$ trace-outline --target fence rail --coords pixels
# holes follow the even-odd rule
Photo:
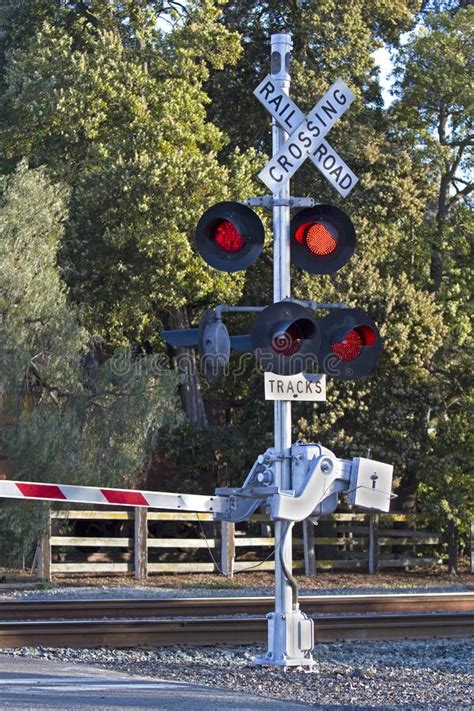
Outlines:
[[[81,573],[134,575],[136,579],[143,580],[153,573],[221,572],[228,576],[247,569],[274,570],[272,551],[274,544],[270,520],[262,514],[254,515],[246,527],[228,522],[214,522],[211,514],[157,512],[138,507],[128,511],[84,510],[55,510],[50,512],[49,523],[40,540],[37,558],[39,576],[50,581],[53,575]],[[301,524],[301,535],[294,538],[294,568],[312,576],[319,571],[343,569],[367,570],[372,574],[383,568],[401,568],[427,566],[443,562],[426,547],[440,544],[440,535],[420,528],[424,518],[410,514],[334,514],[316,519],[309,519]],[[106,526],[124,526],[121,534],[73,535],[67,528],[80,522],[94,526],[99,522]],[[177,525],[199,524],[199,530],[184,538],[175,531],[166,537],[162,528]],[[208,561],[193,559],[199,551],[208,551]],[[251,530],[260,527],[260,536]],[[203,526],[208,526],[208,534],[204,532]]]

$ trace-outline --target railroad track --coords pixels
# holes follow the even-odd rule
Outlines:
[[[30,646],[115,647],[189,645],[264,644],[267,637],[267,623],[263,614],[271,609],[274,600],[269,597],[248,598],[194,598],[163,600],[91,600],[5,601],[0,603],[0,647]],[[366,640],[423,639],[435,637],[474,637],[474,594],[445,593],[440,595],[392,595],[304,596],[300,607],[314,618],[316,642]],[[27,620],[31,614],[39,617]]]
[[[137,618],[125,620],[116,620],[14,621],[0,623],[0,647],[32,646],[61,647],[92,647],[97,646],[114,647],[190,645],[263,644],[267,637],[267,623],[264,617],[243,616],[213,619],[189,617],[170,620]],[[423,639],[437,637],[465,637],[474,636],[474,613],[410,613],[406,614],[328,616],[315,618],[315,634],[317,642],[368,640]]]
[[[162,599],[125,599],[29,600],[0,600],[0,620],[24,620],[96,618],[110,617],[117,618],[130,618],[204,616],[233,615],[231,614],[264,615],[273,608],[275,599],[271,596],[251,597],[174,598]],[[474,612],[474,593],[456,592],[452,593],[370,594],[328,595],[305,595],[300,597],[300,608],[309,615],[354,612],[371,613],[452,612]]]

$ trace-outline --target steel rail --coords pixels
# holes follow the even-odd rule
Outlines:
[[[109,617],[120,618],[211,616],[237,614],[264,615],[273,607],[274,600],[273,596],[260,596],[256,597],[218,597],[208,598],[126,599],[26,600],[0,600],[0,620],[89,619]],[[306,595],[299,597],[302,610],[308,614],[347,613],[361,612],[365,613],[438,612],[474,612],[474,592],[449,592],[445,593],[398,593],[392,594]]]
[[[175,618],[171,620],[142,618],[123,620],[116,620],[8,621],[0,623],[0,648],[24,646],[66,647],[113,647],[202,645],[200,646],[264,644],[267,634],[267,621],[265,617],[240,616],[214,619],[198,617]],[[474,613],[450,613],[396,614],[376,614],[315,617],[315,634],[317,643],[343,641],[374,640],[427,639],[438,637],[469,637],[474,635]]]

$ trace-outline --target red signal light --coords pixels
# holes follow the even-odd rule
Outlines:
[[[336,249],[338,241],[336,237],[321,223],[304,223],[296,230],[295,239],[301,244],[305,244],[312,253],[318,256],[324,256],[332,254]]]
[[[318,321],[321,333],[321,347],[319,353],[319,365],[323,372],[337,380],[354,380],[368,375],[375,369],[382,350],[382,340],[377,326],[367,313],[358,308],[344,308],[333,309],[330,314]]]
[[[348,332],[345,336],[342,341],[331,343],[331,349],[338,357],[341,361],[351,361],[357,359],[362,352],[364,346],[373,345],[377,339],[377,335],[375,331],[368,326],[363,325]]]
[[[286,356],[292,355],[298,352],[303,342],[304,334],[296,321],[288,327],[283,333],[276,334],[272,339],[271,344],[273,350],[277,353]]]
[[[245,244],[245,240],[233,223],[227,220],[222,220],[217,225],[215,229],[215,242],[225,253],[235,253],[241,250]]]
[[[208,265],[225,272],[235,272],[245,269],[256,261],[263,249],[264,237],[264,230],[262,222],[255,212],[245,205],[237,202],[221,202],[214,205],[204,212],[196,227],[196,249]]]
[[[366,346],[374,345],[376,342],[378,337],[376,331],[369,326],[365,325],[361,325],[356,329],[360,334],[363,341],[363,345]]]
[[[290,242],[292,262],[298,267],[313,274],[332,274],[346,264],[354,252],[356,240],[354,227],[348,216],[341,210],[333,206],[320,204],[312,208],[306,208],[296,213],[291,220],[290,227]]]
[[[331,343],[331,349],[342,361],[351,361],[357,358],[362,351],[363,345],[362,339],[357,330],[351,330],[341,342]]]

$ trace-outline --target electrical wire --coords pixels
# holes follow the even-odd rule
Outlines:
[[[280,545],[279,553],[281,566],[285,576],[292,590],[292,606],[295,611],[299,609],[299,587],[296,579],[288,568],[284,556],[284,545]],[[287,522],[280,540],[280,544],[286,542],[286,537],[292,529],[294,525],[294,522]]]
[[[284,537],[282,537],[277,545],[275,545],[267,557],[255,564],[246,567],[235,572],[236,575],[259,567],[266,562],[276,554],[278,549],[281,551],[281,547]],[[196,517],[200,525],[201,531],[205,540],[209,555],[217,570],[223,575],[227,575],[222,569],[216,560],[211,548],[200,518],[198,513],[196,513]],[[295,579],[291,576],[296,585],[296,604],[298,604],[298,586]],[[284,576],[288,577],[286,571]]]

